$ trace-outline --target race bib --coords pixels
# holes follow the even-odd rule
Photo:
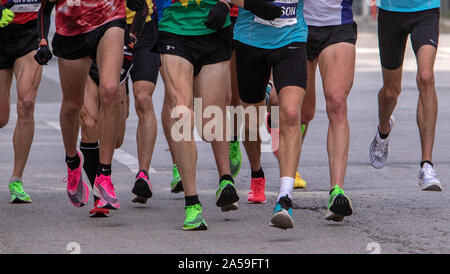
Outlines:
[[[15,4],[10,10],[15,13],[35,12],[38,12],[40,8],[41,2],[41,0],[14,0]]]
[[[261,24],[278,28],[280,28],[297,24],[297,18],[298,6],[299,0],[276,0],[272,3],[282,8],[282,13],[281,17],[274,20],[268,21],[270,20],[265,20],[257,16],[256,15],[254,21]]]

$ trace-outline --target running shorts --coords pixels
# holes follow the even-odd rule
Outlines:
[[[334,44],[343,42],[348,43],[355,45],[357,40],[357,23],[351,23],[349,24],[338,25],[332,26],[309,26],[308,29],[307,52],[307,56],[308,60],[315,60],[320,54],[324,49]]]
[[[89,32],[73,36],[65,36],[55,33],[52,42],[53,54],[58,57],[70,60],[80,59],[85,57],[90,56],[92,60],[96,59],[98,43],[108,29],[114,27],[118,27],[126,29],[126,23],[125,18],[121,19],[117,19],[107,23]]]
[[[255,104],[264,100],[266,95],[266,87],[270,79],[271,72],[273,69],[273,78],[275,87],[278,93],[285,87],[290,86],[297,86],[306,89],[307,74],[306,55],[306,46],[304,42],[294,42],[278,49],[266,49],[249,46],[234,39],[236,56],[236,67],[237,71],[239,92],[241,100],[250,104]]]
[[[378,17],[378,33],[380,56],[382,66],[387,69],[391,70],[399,68],[403,64],[407,39],[410,33],[413,50],[417,56],[418,51],[422,46],[427,45],[438,47],[439,37],[439,26],[440,12],[439,8],[415,12],[393,12],[380,9]]]
[[[157,53],[151,51],[155,45],[157,40],[157,35],[158,33],[156,24],[153,20],[145,24],[143,31],[140,36],[137,42],[133,56],[133,66],[130,72],[130,76],[133,83],[139,81],[148,81],[156,84],[158,76],[160,64],[160,55]],[[91,69],[90,67],[89,75],[94,82],[99,86],[99,77],[98,68],[96,62],[92,62]]]
[[[0,69],[12,69],[16,60],[20,58],[37,49],[38,45],[38,35],[36,31],[36,20],[32,20],[24,24],[11,24],[4,28],[0,28]]]
[[[194,67],[194,75],[198,75],[204,65],[217,64],[231,59],[232,51],[232,27],[229,26],[211,34],[190,36],[184,35],[179,35],[163,31],[159,31],[159,38],[157,44],[157,50],[162,54],[167,54],[179,56],[189,61]]]

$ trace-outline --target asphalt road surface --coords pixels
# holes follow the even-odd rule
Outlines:
[[[74,208],[68,200],[63,179],[66,175],[63,148],[58,119],[61,95],[55,59],[45,69],[38,96],[35,114],[36,132],[24,178],[25,189],[32,197],[34,203],[25,205],[9,204],[8,184],[13,162],[12,136],[16,118],[15,109],[15,88],[11,92],[13,100],[10,124],[0,132],[0,253],[69,253],[73,246],[82,253],[248,253],[252,254],[279,253],[369,253],[374,250],[383,253],[450,253],[450,199],[449,195],[450,161],[450,34],[442,34],[436,66],[436,83],[439,101],[439,114],[434,154],[435,167],[444,187],[444,192],[421,192],[417,186],[416,179],[419,171],[420,153],[420,140],[415,117],[418,94],[415,81],[415,60],[409,44],[404,73],[403,88],[395,113],[396,124],[391,137],[389,161],[384,169],[376,170],[369,165],[369,145],[376,131],[377,119],[377,93],[382,84],[374,24],[367,26],[361,23],[357,54],[357,68],[353,90],[348,98],[351,133],[350,153],[345,185],[346,193],[353,199],[354,215],[339,223],[331,223],[325,220],[325,208],[328,201],[329,179],[326,145],[327,119],[322,89],[318,78],[317,112],[304,144],[299,168],[307,184],[307,190],[295,190],[293,196],[299,208],[294,210],[295,228],[287,231],[271,228],[269,224],[279,186],[277,162],[271,153],[263,153],[262,161],[267,179],[267,205],[253,205],[245,203],[250,183],[250,169],[246,155],[236,183],[241,199],[238,212],[223,213],[215,205],[215,192],[218,186],[218,176],[210,144],[197,142],[198,153],[197,184],[209,230],[202,232],[185,232],[181,230],[184,217],[184,199],[182,194],[171,194],[169,184],[171,177],[171,159],[161,125],[160,115],[163,96],[163,82],[159,81],[153,97],[158,120],[158,136],[153,157],[150,179],[156,192],[145,206],[130,203],[133,197],[131,191],[137,163],[135,134],[137,125],[137,117],[132,106],[128,120],[124,145],[116,152],[113,163],[113,179],[122,208],[102,220],[89,218],[88,212],[92,205],[92,200],[83,208]]]

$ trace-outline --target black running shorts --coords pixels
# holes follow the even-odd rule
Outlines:
[[[94,60],[96,59],[98,43],[108,29],[114,27],[118,27],[126,29],[126,23],[125,19],[118,19],[107,23],[87,33],[77,35],[73,36],[65,36],[55,33],[52,42],[53,54],[58,57],[70,60],[74,60],[83,58],[89,56]]]
[[[133,83],[139,81],[148,81],[156,84],[158,76],[160,64],[160,55],[157,53],[151,51],[155,45],[157,40],[157,35],[158,33],[156,24],[153,20],[145,24],[144,29],[137,41],[137,42],[133,56],[133,67],[130,72],[130,76]],[[98,68],[96,62],[94,61],[91,66],[89,73],[90,78],[99,86],[99,77]]]
[[[208,35],[199,35],[195,36],[179,35],[162,31],[159,32],[159,37],[157,45],[157,50],[162,54],[167,54],[179,56],[189,61],[194,67],[194,75],[198,75],[204,65],[215,64],[230,60],[232,53],[232,32],[233,30],[231,26],[228,27]]]
[[[357,40],[357,23],[351,23],[349,24],[340,25],[332,26],[309,26],[308,29],[307,52],[307,56],[308,60],[315,60],[320,54],[324,49],[334,44],[345,42],[355,45]]]
[[[407,40],[409,33],[411,36],[411,40],[414,52],[417,54],[419,49],[425,45],[430,45],[437,48],[439,40],[439,28],[440,10],[437,8],[428,10],[415,12],[393,12],[380,9],[378,17],[378,30],[379,46],[381,63],[384,68],[392,70],[399,68],[403,64]]]
[[[239,92],[241,100],[250,104],[255,104],[264,100],[266,95],[266,87],[270,79],[271,72],[273,68],[273,78],[275,87],[278,93],[285,87],[290,86],[297,86],[306,89],[307,74],[306,55],[306,44],[298,41],[277,49],[264,49],[250,46],[234,40],[236,56],[236,67],[237,71]]]
[[[4,28],[0,28],[0,69],[12,69],[16,60],[20,58],[37,49],[38,45],[38,37],[36,29],[36,20],[32,20],[24,24],[11,24]]]

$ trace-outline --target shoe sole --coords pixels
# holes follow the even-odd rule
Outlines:
[[[294,222],[291,216],[283,209],[282,211],[277,213],[272,217],[270,225],[273,227],[274,227],[282,229],[292,229],[294,225]]]
[[[19,198],[16,197],[15,199],[10,202],[13,204],[26,204],[31,203],[31,199],[30,201],[23,200]]]
[[[333,198],[332,203],[326,214],[326,220],[329,220],[337,222],[341,222],[346,216],[350,216],[353,214],[352,205],[351,201],[345,196],[341,194],[339,194]]]
[[[105,218],[109,216],[109,214],[102,213],[98,212],[94,213],[93,213],[89,216],[92,218]]]
[[[442,187],[441,185],[436,183],[433,183],[423,188],[421,188],[423,192],[424,191],[442,191]]]
[[[206,224],[202,222],[198,227],[192,228],[184,228],[184,226],[182,230],[185,231],[198,231],[207,230],[207,226]]]
[[[268,201],[267,200],[261,201],[248,201],[250,200],[246,201],[249,203],[247,204],[264,204]]]
[[[217,200],[216,204],[218,207],[222,207],[233,204],[234,203],[238,201],[239,201],[239,197],[237,193],[235,188],[231,185],[226,185],[222,190]]]
[[[226,212],[236,210],[238,210],[238,205],[236,201],[235,203],[227,205],[221,207],[222,212]]]
[[[146,204],[148,199],[149,198],[141,197],[143,196],[139,196],[135,197],[132,201],[134,203]]]
[[[133,189],[132,188],[132,193],[139,197],[149,199],[151,198],[153,194],[151,189],[148,183],[143,180],[139,180],[139,178],[135,183]]]
[[[176,194],[184,191],[181,179],[175,186],[175,187],[171,189],[171,193],[175,193]]]

